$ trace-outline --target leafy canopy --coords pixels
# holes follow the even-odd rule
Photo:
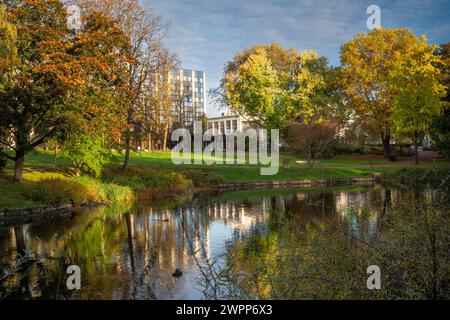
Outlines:
[[[285,129],[291,120],[297,118],[303,121],[308,121],[314,118],[318,118],[331,103],[330,96],[326,94],[330,69],[326,58],[320,57],[313,51],[300,53],[295,49],[286,50],[277,44],[273,44],[265,46],[256,46],[237,54],[226,66],[221,86],[231,107],[235,110],[246,116],[252,121],[267,128]]]
[[[125,102],[124,83],[127,73],[126,68],[130,61],[129,54],[129,40],[113,21],[104,15],[95,12],[84,17],[84,29],[79,33],[74,33],[66,28],[66,13],[63,3],[59,0],[5,0],[6,15],[1,14],[0,32],[10,35],[2,38],[0,48],[6,48],[5,43],[15,43],[16,49],[1,49],[11,57],[17,52],[17,59],[8,65],[6,71],[0,74],[1,89],[0,94],[0,129],[9,133],[10,139],[1,143],[13,149],[17,155],[9,158],[21,164],[26,153],[56,135],[65,139],[72,135],[81,133],[90,136],[93,140],[100,135],[110,132],[106,137],[117,140],[123,125],[124,113],[121,106]],[[21,181],[20,171],[15,180]]]
[[[412,32],[406,29],[376,29],[368,33],[360,33],[353,39],[341,47],[341,79],[345,94],[346,104],[348,108],[354,111],[357,120],[372,132],[379,133],[383,136],[390,136],[393,126],[392,120],[393,100],[397,93],[397,86],[393,85],[393,80],[400,68],[408,61],[411,54],[415,52],[420,41]]]
[[[438,66],[445,62],[435,53],[436,47],[427,45],[424,38],[417,45],[413,53],[409,56],[407,61],[398,65],[397,73],[393,79],[393,87],[398,91],[394,99],[393,120],[396,132],[407,137],[414,137],[416,141],[429,131],[433,121],[436,116],[440,115],[443,110],[444,104],[443,98],[446,96],[446,87],[442,83],[442,74]]]

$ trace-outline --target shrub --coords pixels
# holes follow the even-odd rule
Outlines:
[[[102,142],[100,138],[93,139],[86,135],[78,135],[70,140],[66,141],[63,145],[63,150],[72,161],[78,174],[85,173],[91,174],[98,178],[101,174],[104,164],[111,160],[111,154],[107,149],[103,147]]]
[[[450,296],[449,284],[450,268],[448,257],[448,244],[450,240],[448,229],[448,194],[436,194],[418,199],[415,192],[401,195],[398,201],[388,206],[382,218],[383,232],[375,234],[371,240],[367,241],[330,221],[330,225],[316,221],[306,222],[303,227],[309,232],[300,232],[287,242],[271,237],[260,242],[254,237],[245,237],[240,242],[229,242],[227,256],[227,267],[221,269],[214,261],[210,263],[212,272],[205,268],[201,281],[213,279],[213,284],[207,287],[226,294],[222,299],[244,299],[287,299],[291,300],[310,299],[385,299],[389,300],[402,299],[438,299],[447,300]],[[378,265],[382,271],[382,289],[373,291],[367,290],[366,283],[367,277],[366,270],[369,265]],[[364,217],[370,215],[370,209],[356,206],[348,209]],[[246,252],[250,243],[262,243],[258,254],[250,255]],[[283,224],[292,225],[287,216]],[[208,291],[204,290],[205,298],[212,296]],[[217,290],[215,285],[219,287],[222,291]]]
[[[110,183],[106,183],[108,184],[102,184],[101,191],[102,198],[105,200],[113,202],[126,202],[131,201],[135,199],[135,196],[133,190],[129,187],[119,185]]]
[[[288,133],[286,137],[286,141],[290,150],[304,154],[307,159],[309,168],[312,168],[317,159],[319,159],[330,150],[331,146],[335,140],[336,133],[335,128],[335,124],[331,121],[324,121],[320,123],[316,122],[304,123],[295,122],[291,123],[288,129]]]
[[[365,146],[363,150],[364,155],[365,154],[374,155],[384,155],[384,151],[382,146]]]
[[[83,184],[86,189],[87,194],[86,195],[87,201],[94,202],[126,202],[134,200],[134,195],[133,190],[129,187],[118,185],[117,184],[99,181],[99,180],[92,177],[86,176],[72,178],[82,184]]]
[[[339,143],[332,146],[331,149],[335,154],[340,155],[348,155],[359,154],[363,152],[363,149],[362,149],[360,144],[344,143]]]

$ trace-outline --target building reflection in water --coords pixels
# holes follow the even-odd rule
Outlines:
[[[215,198],[201,197],[189,203],[173,208],[169,206],[141,206],[137,208],[103,208],[50,223],[29,225],[0,229],[0,264],[2,271],[0,286],[0,297],[10,299],[33,299],[37,298],[56,299],[181,299],[202,298],[202,293],[198,284],[199,271],[195,260],[204,255],[219,262],[227,252],[226,241],[239,241],[251,237],[265,237],[272,233],[278,233],[279,241],[285,241],[304,225],[314,220],[326,224],[340,224],[347,232],[368,242],[380,229],[380,221],[388,205],[402,196],[398,192],[375,187],[358,191],[338,191],[321,193],[303,192],[263,196],[243,193],[229,194]],[[82,290],[74,292],[65,289],[65,268],[71,264],[80,265],[82,272]],[[177,279],[171,275],[177,267],[183,270],[183,276]],[[287,237],[282,236],[283,225],[291,225]]]

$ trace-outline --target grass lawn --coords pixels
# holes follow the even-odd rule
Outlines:
[[[176,166],[171,162],[171,152],[142,152],[132,154],[130,165],[135,166],[141,166],[180,172],[200,182],[204,179],[225,182],[249,182],[295,180],[331,178],[344,178],[355,177],[404,168],[446,168],[450,168],[450,162],[444,161],[426,162],[416,165],[410,161],[403,159],[397,162],[391,162],[384,159],[380,156],[339,156],[332,159],[323,160],[311,170],[304,165],[297,165],[296,161],[303,159],[295,155],[287,153],[280,154],[280,168],[278,174],[274,176],[261,176],[260,167],[251,165],[224,165],[220,164],[208,165],[182,165]],[[27,171],[58,171],[70,166],[70,160],[63,155],[55,155],[49,152],[34,152],[27,155],[25,166]],[[124,157],[116,153],[113,160],[110,164],[114,166],[120,166]],[[286,170],[283,166],[284,160],[291,160],[291,168]],[[12,168],[11,161],[7,167]]]

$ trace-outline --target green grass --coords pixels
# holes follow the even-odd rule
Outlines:
[[[398,162],[390,162],[379,156],[344,156],[323,160],[311,170],[304,165],[297,165],[295,161],[302,160],[301,157],[287,153],[280,154],[280,170],[276,176],[261,176],[260,166],[244,165],[224,165],[220,164],[208,165],[198,165],[192,164],[176,166],[172,162],[170,152],[143,152],[141,153],[133,153],[130,162],[131,166],[135,166],[173,171],[183,174],[192,179],[197,186],[201,184],[211,184],[223,182],[249,182],[295,180],[360,177],[375,173],[395,171],[404,168],[450,168],[450,163],[445,161],[429,162],[416,165],[411,162],[402,161]],[[51,152],[34,152],[27,155],[26,160],[26,167],[36,171],[63,170],[70,166],[70,160],[63,155],[55,155]],[[123,155],[115,153],[110,165],[119,166],[123,160]],[[285,169],[282,162],[286,159],[291,161],[291,169]],[[12,168],[12,162],[7,165]]]
[[[311,170],[304,165],[297,165],[296,161],[302,160],[301,157],[292,154],[284,153],[280,155],[280,168],[278,173],[274,176],[261,176],[260,166],[244,165],[224,165],[220,164],[210,165],[196,165],[192,164],[179,166],[175,166],[172,162],[170,153],[141,153],[134,154],[131,160],[132,165],[150,166],[158,168],[174,170],[182,173],[190,177],[194,177],[194,183],[196,183],[196,178],[199,178],[199,183],[205,182],[200,178],[203,176],[209,181],[222,182],[226,183],[241,182],[279,181],[292,180],[325,179],[359,177],[370,175],[374,173],[393,172],[402,168],[431,168],[435,167],[442,168],[450,168],[450,163],[442,161],[425,163],[417,165],[407,162],[391,162],[377,156],[344,156],[323,160]],[[291,161],[291,169],[284,169],[283,164],[286,159]],[[119,155],[115,155],[116,162],[120,163],[122,159]]]

